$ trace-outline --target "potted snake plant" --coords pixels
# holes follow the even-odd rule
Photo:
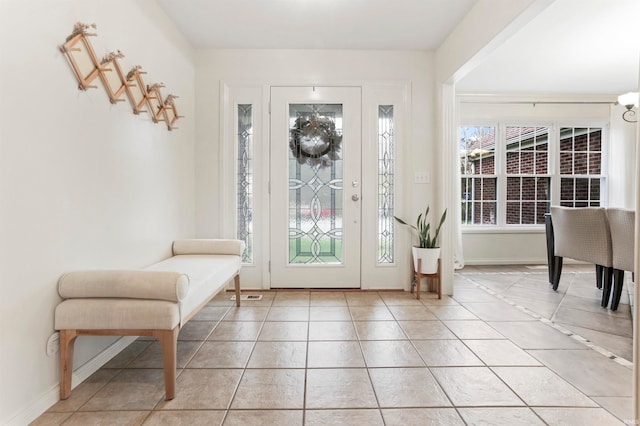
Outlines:
[[[401,224],[410,227],[417,235],[419,239],[419,244],[412,247],[414,270],[418,271],[418,259],[422,259],[420,272],[423,274],[432,274],[437,272],[438,265],[438,259],[440,256],[440,248],[437,244],[437,240],[442,226],[446,219],[447,210],[445,209],[435,230],[432,238],[431,233],[431,225],[428,219],[430,209],[427,205],[425,212],[419,214],[415,226],[410,224],[395,216],[394,219]]]

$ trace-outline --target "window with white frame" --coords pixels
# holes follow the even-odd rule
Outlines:
[[[500,226],[523,225],[544,225],[544,213],[549,211],[550,204],[574,207],[600,206],[602,202],[602,189],[606,177],[603,173],[602,127],[567,127],[539,126],[461,126],[459,130],[460,149],[462,225],[495,225]]]
[[[496,127],[469,126],[460,128],[460,169],[462,178],[461,187],[462,219],[462,224],[482,224],[495,225],[497,221],[497,195],[496,191],[497,183],[495,148]]]
[[[560,185],[560,205],[570,207],[596,207],[601,205],[601,188],[604,177],[602,173],[602,128],[591,128],[561,127],[560,132],[560,154],[559,163]]]
[[[523,127],[507,126],[505,130],[504,144],[506,155],[506,225],[517,225],[544,224],[544,213],[548,211],[550,198],[549,149],[549,137],[550,129],[546,127]]]

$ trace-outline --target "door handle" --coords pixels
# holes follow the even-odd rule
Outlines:
[[[359,196],[357,194],[353,194],[351,198],[353,201],[357,201],[359,200]]]

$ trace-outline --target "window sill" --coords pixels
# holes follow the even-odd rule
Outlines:
[[[532,226],[505,226],[501,227],[495,226],[462,226],[461,230],[463,234],[541,234],[545,233],[545,229],[544,225],[534,225]]]

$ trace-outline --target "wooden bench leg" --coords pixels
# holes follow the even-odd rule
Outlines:
[[[236,301],[236,306],[239,307],[240,307],[240,299],[241,295],[240,284],[240,277],[238,273],[234,278],[235,289]]]
[[[77,334],[76,330],[59,330],[59,337],[60,363],[61,368],[60,391],[60,397],[62,400],[66,399],[70,396],[72,383],[73,363],[74,345]]]
[[[436,279],[437,281],[437,289],[438,299],[441,299],[442,292],[441,285],[441,260],[442,259],[438,258],[437,275]]]
[[[418,259],[418,269],[416,275],[416,299],[420,301],[421,292],[420,288],[422,279],[423,277],[421,273],[421,267],[422,259]]]
[[[175,397],[177,362],[177,341],[179,330],[179,326],[178,326],[172,330],[158,330],[153,332],[153,336],[159,340],[162,348],[165,391],[165,399],[170,400]]]

